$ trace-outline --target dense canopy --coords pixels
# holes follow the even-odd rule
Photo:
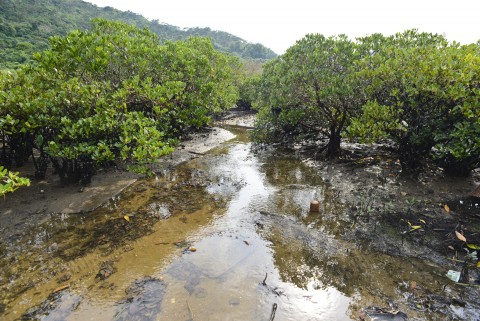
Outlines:
[[[377,34],[351,41],[343,36],[327,38],[321,35],[308,35],[299,41],[284,54],[267,64],[263,76],[256,81],[257,90],[249,95],[250,99],[260,112],[254,137],[259,141],[282,141],[295,139],[328,140],[326,145],[319,147],[319,151],[326,150],[326,157],[340,156],[340,137],[344,136],[364,142],[373,142],[390,138],[396,145],[397,153],[405,173],[416,172],[420,167],[421,161],[428,157],[435,159],[448,173],[464,175],[479,165],[480,159],[480,48],[478,44],[462,46],[456,43],[450,43],[442,36],[410,30],[388,37]]]
[[[236,74],[238,67],[237,60],[216,51],[210,41],[202,38],[191,38],[184,41],[162,43],[151,31],[120,23],[101,20],[94,20],[92,31],[73,31],[65,37],[52,37],[51,48],[35,56],[36,64],[14,72],[2,72],[0,80],[0,110],[1,158],[3,165],[20,165],[29,158],[33,159],[38,177],[43,177],[50,161],[63,180],[88,182],[96,167],[115,161],[123,161],[133,165],[136,169],[145,170],[145,165],[172,151],[177,140],[190,128],[201,128],[209,122],[210,116],[234,105],[237,99]]]

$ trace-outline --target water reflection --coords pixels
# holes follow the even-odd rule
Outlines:
[[[316,193],[323,195],[326,188],[321,179],[309,168],[291,158],[256,158],[252,156],[249,144],[236,143],[231,146],[228,154],[221,157],[206,157],[195,162],[195,166],[209,173],[212,182],[223,182],[206,188],[211,192],[217,193],[228,192],[238,182],[240,187],[229,203],[226,213],[201,232],[195,245],[197,252],[184,256],[173,263],[166,271],[167,291],[165,308],[159,315],[162,320],[173,318],[187,318],[193,313],[199,320],[268,320],[274,303],[277,304],[276,320],[351,320],[347,314],[349,298],[333,287],[324,287],[316,270],[309,265],[310,253],[306,253],[304,242],[291,242],[301,236],[290,227],[297,225],[305,229],[303,237],[309,238],[306,225],[293,219],[298,216],[307,219],[306,210],[312,197]],[[293,216],[282,221],[274,219],[280,214],[268,214],[267,210],[276,213],[287,213]],[[272,161],[278,161],[278,166],[271,165]],[[178,297],[186,302],[178,304]],[[268,279],[262,284],[266,274]],[[228,179],[218,179],[223,176]],[[273,236],[278,234],[278,240]],[[221,187],[226,183],[226,188]]]
[[[269,320],[275,304],[275,320],[358,320],[358,311],[370,305],[385,306],[395,300],[403,311],[409,310],[405,297],[406,284],[413,280],[434,291],[441,289],[442,272],[417,260],[405,260],[373,252],[367,246],[342,240],[341,236],[350,225],[345,220],[346,206],[329,184],[312,168],[297,160],[291,154],[269,149],[253,152],[243,130],[236,139],[206,155],[191,161],[154,179],[140,182],[105,207],[87,215],[58,216],[9,248],[2,249],[0,260],[4,268],[0,277],[3,302],[9,306],[4,320],[13,320],[31,306],[38,306],[59,284],[64,275],[71,286],[66,294],[48,303],[51,308],[35,316],[50,320],[205,320]],[[116,270],[105,282],[95,279],[99,265],[105,262],[112,264]],[[321,213],[309,213],[309,204],[313,198],[321,202]],[[20,246],[24,240],[31,240],[27,246]],[[411,315],[425,317],[410,310]]]

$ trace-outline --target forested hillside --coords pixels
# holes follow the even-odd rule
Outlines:
[[[220,31],[213,31],[208,28],[202,28],[182,29],[178,27],[161,23],[156,20],[150,21],[140,15],[130,12],[125,12],[109,7],[101,8],[89,3],[79,0],[0,0],[0,69],[13,68],[30,61],[32,53],[49,48],[49,37],[57,35],[65,36],[68,32],[78,28],[82,30],[91,28],[90,19],[100,17],[110,20],[116,20],[142,27],[147,27],[162,39],[181,40],[193,35],[198,35],[211,38],[216,49],[247,59],[266,60],[276,57],[274,52],[260,44],[253,44],[231,34]]]

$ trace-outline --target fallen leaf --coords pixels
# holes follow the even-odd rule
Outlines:
[[[64,290],[70,287],[70,284],[67,284],[60,286],[53,290],[52,293],[56,293]]]
[[[194,247],[189,247],[188,250],[192,252],[196,252],[198,250]]]
[[[416,226],[410,226],[410,230],[407,232],[412,232],[417,230],[422,229],[422,226],[418,225]]]
[[[456,231],[455,230],[456,237],[460,240],[464,242],[468,242],[467,241],[464,235],[463,236],[460,232]]]
[[[244,240],[243,242],[247,245],[250,245],[248,241]]]
[[[416,281],[411,281],[410,284],[410,290],[415,290],[417,286],[417,285]]]
[[[474,250],[480,250],[480,246],[475,244],[467,244],[467,247]]]
[[[448,214],[450,211],[451,211],[448,205],[446,204],[445,203],[443,207],[444,209]]]
[[[455,250],[453,246],[449,245],[448,248],[454,251]]]
[[[130,219],[128,215],[125,215],[124,218],[127,222],[130,222]]]
[[[419,220],[419,221],[424,224],[426,224],[426,221],[422,219]]]

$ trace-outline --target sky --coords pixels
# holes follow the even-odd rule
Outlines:
[[[466,44],[475,42],[480,39],[480,0],[354,0],[293,0],[279,0],[273,1],[251,0],[176,0],[158,1],[136,0],[86,0],[101,7],[109,6],[122,10],[129,10],[142,15],[149,19],[158,19],[160,23],[165,23],[183,28],[190,27],[205,27],[230,33],[250,42],[263,44],[278,54],[282,54],[298,40],[310,33],[320,33],[326,36],[345,34],[352,38],[377,33],[388,35],[414,28],[427,32],[444,34],[448,40]]]

